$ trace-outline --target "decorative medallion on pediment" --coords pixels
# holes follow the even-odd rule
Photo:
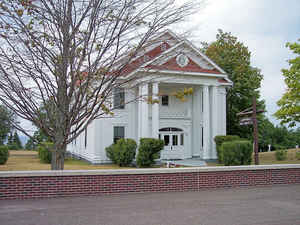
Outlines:
[[[188,57],[187,56],[183,54],[179,54],[176,58],[176,60],[177,64],[181,67],[184,67],[188,65],[189,61]]]

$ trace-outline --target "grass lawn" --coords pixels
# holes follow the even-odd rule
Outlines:
[[[15,151],[11,150],[9,158],[5,165],[0,165],[0,171],[16,171],[37,170],[50,170],[50,164],[41,163],[39,159],[36,151]],[[300,164],[300,160],[297,160],[295,155],[297,151],[300,151],[299,149],[288,149],[288,156],[287,160],[281,161],[277,161],[275,157],[275,152],[267,152],[259,153],[259,159],[260,165],[277,164]],[[87,162],[79,160],[73,159],[65,159],[65,170],[84,170],[107,169],[120,169],[121,167],[111,164],[99,165],[92,165]],[[208,166],[223,166],[222,164],[214,163],[207,163]],[[122,167],[127,169],[132,167]],[[254,158],[251,163],[254,164]]]
[[[264,165],[271,164],[300,164],[300,160],[297,160],[296,157],[296,152],[299,151],[300,151],[300,149],[288,149],[287,160],[281,161],[276,160],[275,153],[275,151],[269,152],[265,152],[259,153],[259,160],[260,164]],[[253,158],[252,163],[254,163],[254,159]]]
[[[288,151],[287,160],[280,161],[276,160],[275,153],[275,151],[269,152],[263,152],[259,153],[259,164],[261,165],[280,164],[300,164],[300,160],[297,160],[296,157],[296,152],[299,151],[300,151],[300,149],[288,149]],[[223,166],[223,164],[213,163],[207,163],[209,167],[210,166]],[[253,166],[254,164],[254,156],[253,154],[252,161]]]
[[[41,163],[39,159],[36,151],[15,151],[11,150],[10,153],[8,160],[5,165],[0,165],[0,171],[16,171],[37,170],[49,170],[51,169],[50,164]],[[83,170],[106,169],[120,169],[120,167],[116,165],[109,164],[105,165],[92,165],[84,161],[73,159],[66,159],[65,162],[65,170]],[[123,167],[121,168],[125,168],[127,167]]]

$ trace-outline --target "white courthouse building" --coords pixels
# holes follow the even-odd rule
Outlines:
[[[67,150],[78,157],[83,158],[93,163],[103,163],[110,162],[104,149],[120,138],[133,138],[138,144],[140,138],[147,137],[160,138],[166,143],[161,153],[161,159],[186,159],[196,157],[204,160],[217,159],[216,148],[214,136],[226,134],[226,91],[232,84],[227,75],[222,69],[200,51],[189,41],[176,35],[168,30],[158,35],[157,40],[151,46],[147,47],[142,55],[137,56],[136,61],[142,62],[138,67],[128,70],[127,79],[135,77],[134,82],[130,86],[115,90],[113,98],[115,105],[119,105],[118,109],[114,110],[114,115],[95,120],[89,125],[87,130],[80,135],[73,143],[69,144]],[[184,102],[173,94],[183,90],[193,88],[193,93],[185,96]],[[124,105],[119,102],[130,102]],[[149,103],[148,99],[152,99],[152,103]]]

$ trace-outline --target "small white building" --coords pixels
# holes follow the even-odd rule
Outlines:
[[[179,37],[172,32],[168,30],[159,35],[154,43],[134,60],[142,62],[139,66],[128,71],[126,79],[136,78],[130,86],[115,90],[113,98],[115,106],[119,104],[119,109],[114,110],[114,115],[109,117],[95,120],[89,125],[88,129],[79,136],[76,141],[68,145],[68,151],[78,157],[83,158],[93,163],[101,163],[110,162],[104,149],[120,138],[132,138],[138,143],[141,137],[152,137],[164,140],[165,146],[161,153],[161,159],[184,159],[196,157],[206,160],[217,158],[214,136],[226,134],[226,88],[230,87],[232,83],[225,72],[187,40]],[[185,101],[180,100],[174,94],[186,89],[193,88],[193,93],[184,97]],[[120,102],[131,102],[127,104],[120,104]],[[153,103],[148,103],[151,98]]]

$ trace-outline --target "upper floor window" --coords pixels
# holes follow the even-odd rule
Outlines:
[[[113,92],[113,98],[114,108],[117,109],[124,109],[125,107],[125,93],[123,88],[115,88]]]
[[[168,106],[169,104],[169,96],[168,95],[164,95],[163,97],[162,95],[162,105],[164,106]]]

